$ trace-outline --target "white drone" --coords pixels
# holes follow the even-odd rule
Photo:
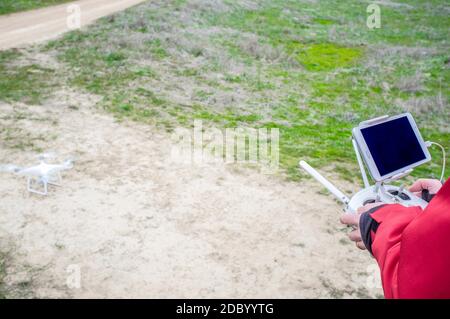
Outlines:
[[[0,165],[0,172],[11,172],[17,175],[27,177],[27,191],[41,195],[48,195],[48,185],[61,186],[62,180],[61,171],[67,170],[73,167],[73,159],[68,159],[61,164],[47,164],[45,160],[56,157],[52,154],[48,153],[46,154],[42,154],[38,156],[40,163],[37,165],[25,168],[20,167],[10,164],[4,165]]]

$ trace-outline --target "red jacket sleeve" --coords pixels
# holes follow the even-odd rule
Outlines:
[[[385,297],[390,298],[450,298],[450,182],[447,182],[436,195],[424,211],[419,207],[405,207],[397,204],[391,205],[386,205],[375,211],[370,213],[371,225],[369,230],[371,245],[370,249],[379,264]]]

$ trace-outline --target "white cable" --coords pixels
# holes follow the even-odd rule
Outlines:
[[[435,145],[441,148],[443,156],[443,158],[442,163],[443,161],[442,167],[442,171],[440,179],[441,183],[444,183],[444,178],[446,163],[446,155],[445,148],[440,144],[435,142],[427,141],[426,144],[427,147],[430,147],[431,145]]]

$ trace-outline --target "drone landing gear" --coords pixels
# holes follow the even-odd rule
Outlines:
[[[58,187],[62,186],[62,178],[60,173],[59,172],[53,175],[52,175],[47,179],[32,177],[33,176],[28,177],[27,182],[27,188],[29,192],[41,195],[45,195],[44,196],[48,194],[48,185],[56,186]]]

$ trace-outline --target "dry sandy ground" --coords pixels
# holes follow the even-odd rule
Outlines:
[[[67,23],[68,19],[75,12],[67,9],[72,5],[79,5],[81,21],[80,27],[86,26],[101,17],[120,11],[144,1],[145,0],[80,0],[46,8],[25,12],[17,13],[0,17],[0,49],[7,49],[25,45],[26,44],[40,42],[54,38],[65,32],[70,31],[71,24]]]
[[[119,122],[96,107],[97,97],[63,88],[43,105],[0,104],[0,125],[9,130],[8,140],[4,135],[0,141],[0,163],[34,164],[36,154],[11,148],[11,143],[19,143],[21,138],[32,141],[45,151],[55,151],[61,158],[76,156],[75,167],[66,173],[63,188],[53,188],[47,197],[27,193],[25,179],[0,172],[0,251],[8,251],[11,257],[7,261],[7,288],[12,296],[89,298],[136,297],[253,297],[375,297],[381,295],[375,263],[367,253],[358,250],[345,238],[345,231],[338,221],[341,207],[329,196],[319,194],[320,187],[312,182],[298,183],[288,182],[277,176],[260,174],[257,170],[220,162],[195,165],[171,160],[171,150],[180,146],[171,141],[170,136],[151,127],[135,123]],[[68,270],[81,270],[81,286],[77,288],[67,286],[67,280],[75,278]],[[345,190],[356,189],[354,185],[337,182]],[[38,57],[42,62],[49,63],[48,59]]]

